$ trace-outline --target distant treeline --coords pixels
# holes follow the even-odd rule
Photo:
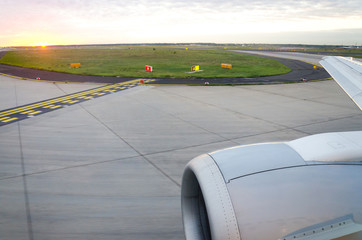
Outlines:
[[[134,46],[199,46],[222,47],[229,47],[252,48],[271,48],[269,49],[277,48],[275,49],[284,48],[317,48],[321,49],[325,48],[329,49],[334,48],[355,49],[362,48],[362,46],[330,45],[318,45],[296,44],[259,44],[247,43],[243,44],[229,43],[203,43],[198,43],[133,43],[111,44],[95,44],[73,45],[52,45],[47,47],[117,47],[124,46],[122,47]],[[15,46],[12,48],[29,48],[29,46]]]

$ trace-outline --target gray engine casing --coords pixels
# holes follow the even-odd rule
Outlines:
[[[187,239],[224,239],[262,240],[279,239],[362,239],[362,132],[346,132],[314,135],[285,143],[274,143],[240,146],[203,155],[194,159],[185,167],[182,183],[182,208],[185,234]]]

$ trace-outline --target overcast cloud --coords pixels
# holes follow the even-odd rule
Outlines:
[[[126,43],[179,42],[206,42],[243,43],[248,42],[337,44],[362,44],[361,34],[362,28],[362,0],[347,0],[343,1],[331,0],[314,1],[258,0],[254,1],[238,0],[226,0],[222,1],[210,0],[182,0],[140,0],[132,1],[98,0],[2,0],[0,4],[0,46],[15,45],[29,45],[41,43],[56,44]],[[295,38],[296,33],[309,33],[311,38],[304,37]],[[343,39],[343,30],[349,30],[348,39]],[[335,43],[328,38],[335,33]]]

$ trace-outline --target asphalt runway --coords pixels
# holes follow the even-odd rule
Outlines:
[[[0,133],[0,238],[16,240],[82,239],[92,240],[135,239],[184,239],[180,205],[180,185],[184,166],[189,160],[203,153],[237,145],[276,141],[287,141],[312,134],[337,131],[362,130],[362,113],[333,80],[326,81],[290,84],[243,86],[201,86],[143,85],[104,95],[100,97],[59,108],[53,111],[1,126]],[[105,85],[54,83],[27,81],[0,75],[0,109],[4,110],[93,89]]]
[[[3,110],[0,110],[0,126],[13,123],[19,121],[50,112],[56,110],[60,108],[68,107],[74,104],[78,104],[82,102],[92,100],[95,98],[101,97],[108,94],[111,94],[144,84],[152,82],[152,80],[135,79],[137,80],[133,80],[104,86],[88,90],[62,96],[34,103],[28,104],[21,106]]]
[[[318,61],[321,61],[324,56],[325,55],[316,54],[304,53],[292,52],[272,51],[263,51],[243,50],[236,50],[233,52],[237,52],[247,54],[256,55],[260,55],[264,57],[268,57],[282,59],[296,60],[304,62],[307,62],[314,65],[320,65]]]

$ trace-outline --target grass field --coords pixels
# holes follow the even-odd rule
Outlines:
[[[289,68],[275,60],[229,52],[216,50],[196,50],[157,48],[118,48],[114,49],[98,48],[36,48],[28,50],[9,51],[0,61],[0,63],[24,67],[76,74],[104,76],[136,77],[159,78],[220,78],[243,77],[255,77],[284,74],[290,71]],[[192,73],[188,73],[192,65],[200,65],[200,72]],[[231,70],[221,68],[221,63],[225,63],[232,64],[233,68]],[[81,63],[81,68],[70,68],[70,63]],[[153,72],[145,72],[145,65],[151,65],[153,68]]]

